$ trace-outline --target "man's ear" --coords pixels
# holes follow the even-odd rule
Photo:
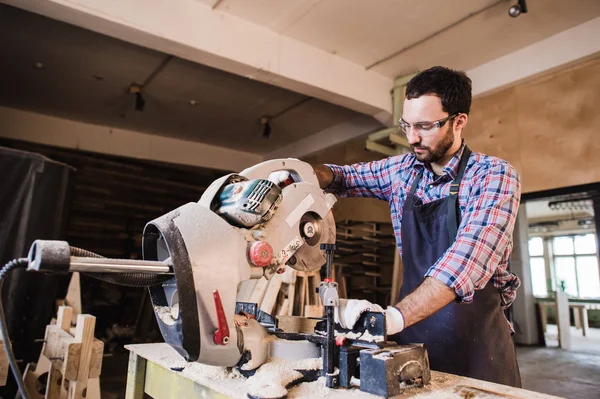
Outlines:
[[[454,129],[460,131],[465,128],[468,122],[468,115],[464,113],[462,113],[456,117],[454,123]]]

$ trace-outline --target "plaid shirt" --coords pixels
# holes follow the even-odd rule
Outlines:
[[[520,183],[518,174],[512,166],[501,159],[474,152],[469,158],[459,191],[459,201],[461,220],[456,239],[440,258],[430,267],[425,275],[437,279],[453,289],[463,303],[471,303],[475,290],[483,289],[490,279],[501,294],[503,308],[507,308],[514,301],[520,282],[518,277],[506,269],[512,249],[512,235],[520,199]],[[444,168],[442,176],[437,176],[411,153],[376,161],[345,166],[329,165],[334,175],[334,180],[328,190],[336,193],[343,197],[371,197],[387,201],[390,205],[393,226],[400,256],[402,252],[401,226],[403,206],[411,186],[421,169],[425,169],[415,194],[425,204],[448,196],[451,183],[456,176],[465,145],[464,140],[462,147]]]

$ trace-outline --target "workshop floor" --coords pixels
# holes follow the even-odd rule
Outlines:
[[[537,347],[517,347],[517,353],[523,384],[522,388],[572,399],[595,398],[600,398],[600,329],[590,329],[588,336],[583,337],[581,331],[571,326],[572,350],[568,351],[558,348],[557,330],[556,325],[548,325],[546,336],[547,347],[543,348]]]

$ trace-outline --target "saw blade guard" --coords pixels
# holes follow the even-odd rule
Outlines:
[[[310,164],[296,159],[277,159],[263,162],[240,172],[240,176],[250,179],[268,179],[279,185],[282,191],[282,198],[278,204],[278,209],[273,215],[271,221],[262,226],[263,234],[274,249],[274,261],[265,273],[268,277],[285,264],[299,271],[317,271],[326,263],[326,256],[324,251],[320,249],[321,244],[330,243],[335,243],[336,234],[335,223],[331,209],[336,201],[335,195],[325,193],[319,186],[315,171]],[[290,178],[283,178],[282,172],[287,172]]]

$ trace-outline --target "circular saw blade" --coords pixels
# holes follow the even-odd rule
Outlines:
[[[294,254],[296,260],[295,264],[288,263],[291,267],[299,271],[315,271],[320,269],[326,262],[326,256],[325,251],[320,249],[321,244],[326,243],[335,243],[336,237],[336,227],[332,211],[329,211],[326,217],[322,219],[314,213],[310,212],[304,215],[300,222],[300,234],[304,242],[302,246]],[[308,222],[312,223],[316,234],[312,237],[306,237],[302,230],[302,226]]]

